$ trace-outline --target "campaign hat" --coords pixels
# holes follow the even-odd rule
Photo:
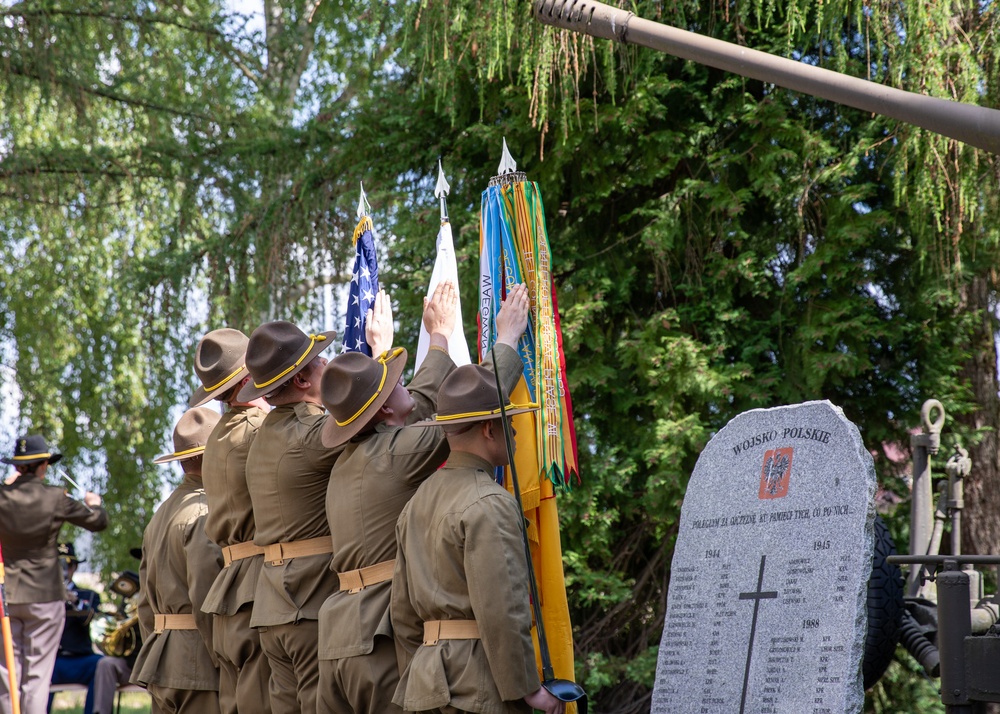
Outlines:
[[[324,446],[333,447],[345,443],[361,431],[384,404],[398,383],[407,362],[407,351],[401,347],[383,353],[377,359],[355,351],[342,353],[328,363],[322,375],[320,391],[322,402],[330,414],[320,435]]]
[[[303,369],[315,357],[331,345],[336,333],[331,331],[314,334],[306,334],[292,323],[285,321],[273,321],[259,326],[250,336],[246,356],[246,365],[252,379],[242,389],[237,397],[240,402],[250,402],[276,390]]]
[[[59,557],[63,559],[68,564],[77,564],[85,562],[87,560],[78,558],[76,554],[74,544],[66,542],[68,543],[59,543],[57,547]]]
[[[169,462],[186,460],[197,457],[203,454],[208,438],[221,417],[220,413],[210,408],[200,407],[187,410],[178,421],[174,429],[173,438],[174,451],[154,458],[154,463],[160,464]]]
[[[207,333],[199,342],[195,352],[194,369],[202,385],[189,399],[188,407],[197,407],[223,395],[242,380],[248,373],[245,362],[249,338],[241,331],[229,328],[221,328]]]
[[[501,411],[494,372],[484,366],[471,364],[458,367],[445,378],[440,387],[437,403],[437,413],[433,419],[415,423],[414,426],[444,426],[496,419],[501,417]],[[539,405],[534,403],[520,404],[507,403],[504,407],[504,414],[511,416],[538,410]]]
[[[0,459],[4,463],[17,465],[22,464],[29,465],[38,463],[46,460],[51,464],[55,464],[62,458],[62,454],[51,451],[44,437],[37,435],[25,435],[17,438],[15,442],[13,457],[4,457]]]

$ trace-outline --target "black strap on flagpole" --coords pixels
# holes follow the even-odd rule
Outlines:
[[[500,412],[515,498],[517,502],[521,532],[529,578],[531,601],[535,620],[542,666],[543,680],[554,679],[554,674],[543,623],[537,586],[525,520],[521,493],[514,458],[513,440],[505,408],[506,399],[500,382],[495,351],[491,346],[491,352],[498,396],[500,403]]]
[[[578,714],[587,714],[587,695],[581,686],[569,680],[555,679],[545,633],[532,558],[514,457],[513,439],[506,413],[506,398],[501,385],[497,365],[495,350],[491,347],[494,374],[500,406],[500,414],[510,469],[513,488],[518,510],[518,515],[529,578],[529,587],[539,646],[540,657],[542,662],[542,686],[551,694],[562,702],[577,702]]]

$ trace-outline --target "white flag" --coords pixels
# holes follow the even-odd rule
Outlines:
[[[438,284],[443,281],[451,280],[458,290],[459,283],[456,260],[450,223],[446,222],[441,225],[437,240],[437,251],[435,263],[426,296],[430,298]],[[448,347],[450,356],[457,366],[471,363],[470,355],[463,327],[460,298],[456,307],[456,319],[455,328],[449,339]],[[429,349],[430,337],[421,320],[421,325],[415,364],[415,370],[419,368]]]

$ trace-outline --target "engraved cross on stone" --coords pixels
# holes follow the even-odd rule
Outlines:
[[[779,594],[775,591],[762,591],[763,576],[766,556],[762,554],[761,559],[757,586],[756,591],[739,593],[739,600],[754,600],[754,608],[749,641],[742,695],[739,713],[744,714],[746,701],[753,647],[760,603],[762,599],[776,599]]]

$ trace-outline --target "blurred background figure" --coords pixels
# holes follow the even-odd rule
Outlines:
[[[84,714],[113,714],[115,693],[118,686],[127,684],[131,673],[131,664],[126,658],[101,655],[95,651],[92,636],[92,625],[109,624],[108,632],[101,634],[104,642],[120,636],[113,617],[100,614],[101,597],[98,592],[77,586],[73,580],[79,564],[86,561],[78,558],[73,543],[59,543],[58,550],[65,572],[66,602],[66,619],[52,677],[52,684],[78,683],[88,686]],[[134,591],[138,591],[138,575],[134,574]],[[52,695],[49,696],[49,708],[51,712]],[[128,578],[125,572],[122,577]]]

